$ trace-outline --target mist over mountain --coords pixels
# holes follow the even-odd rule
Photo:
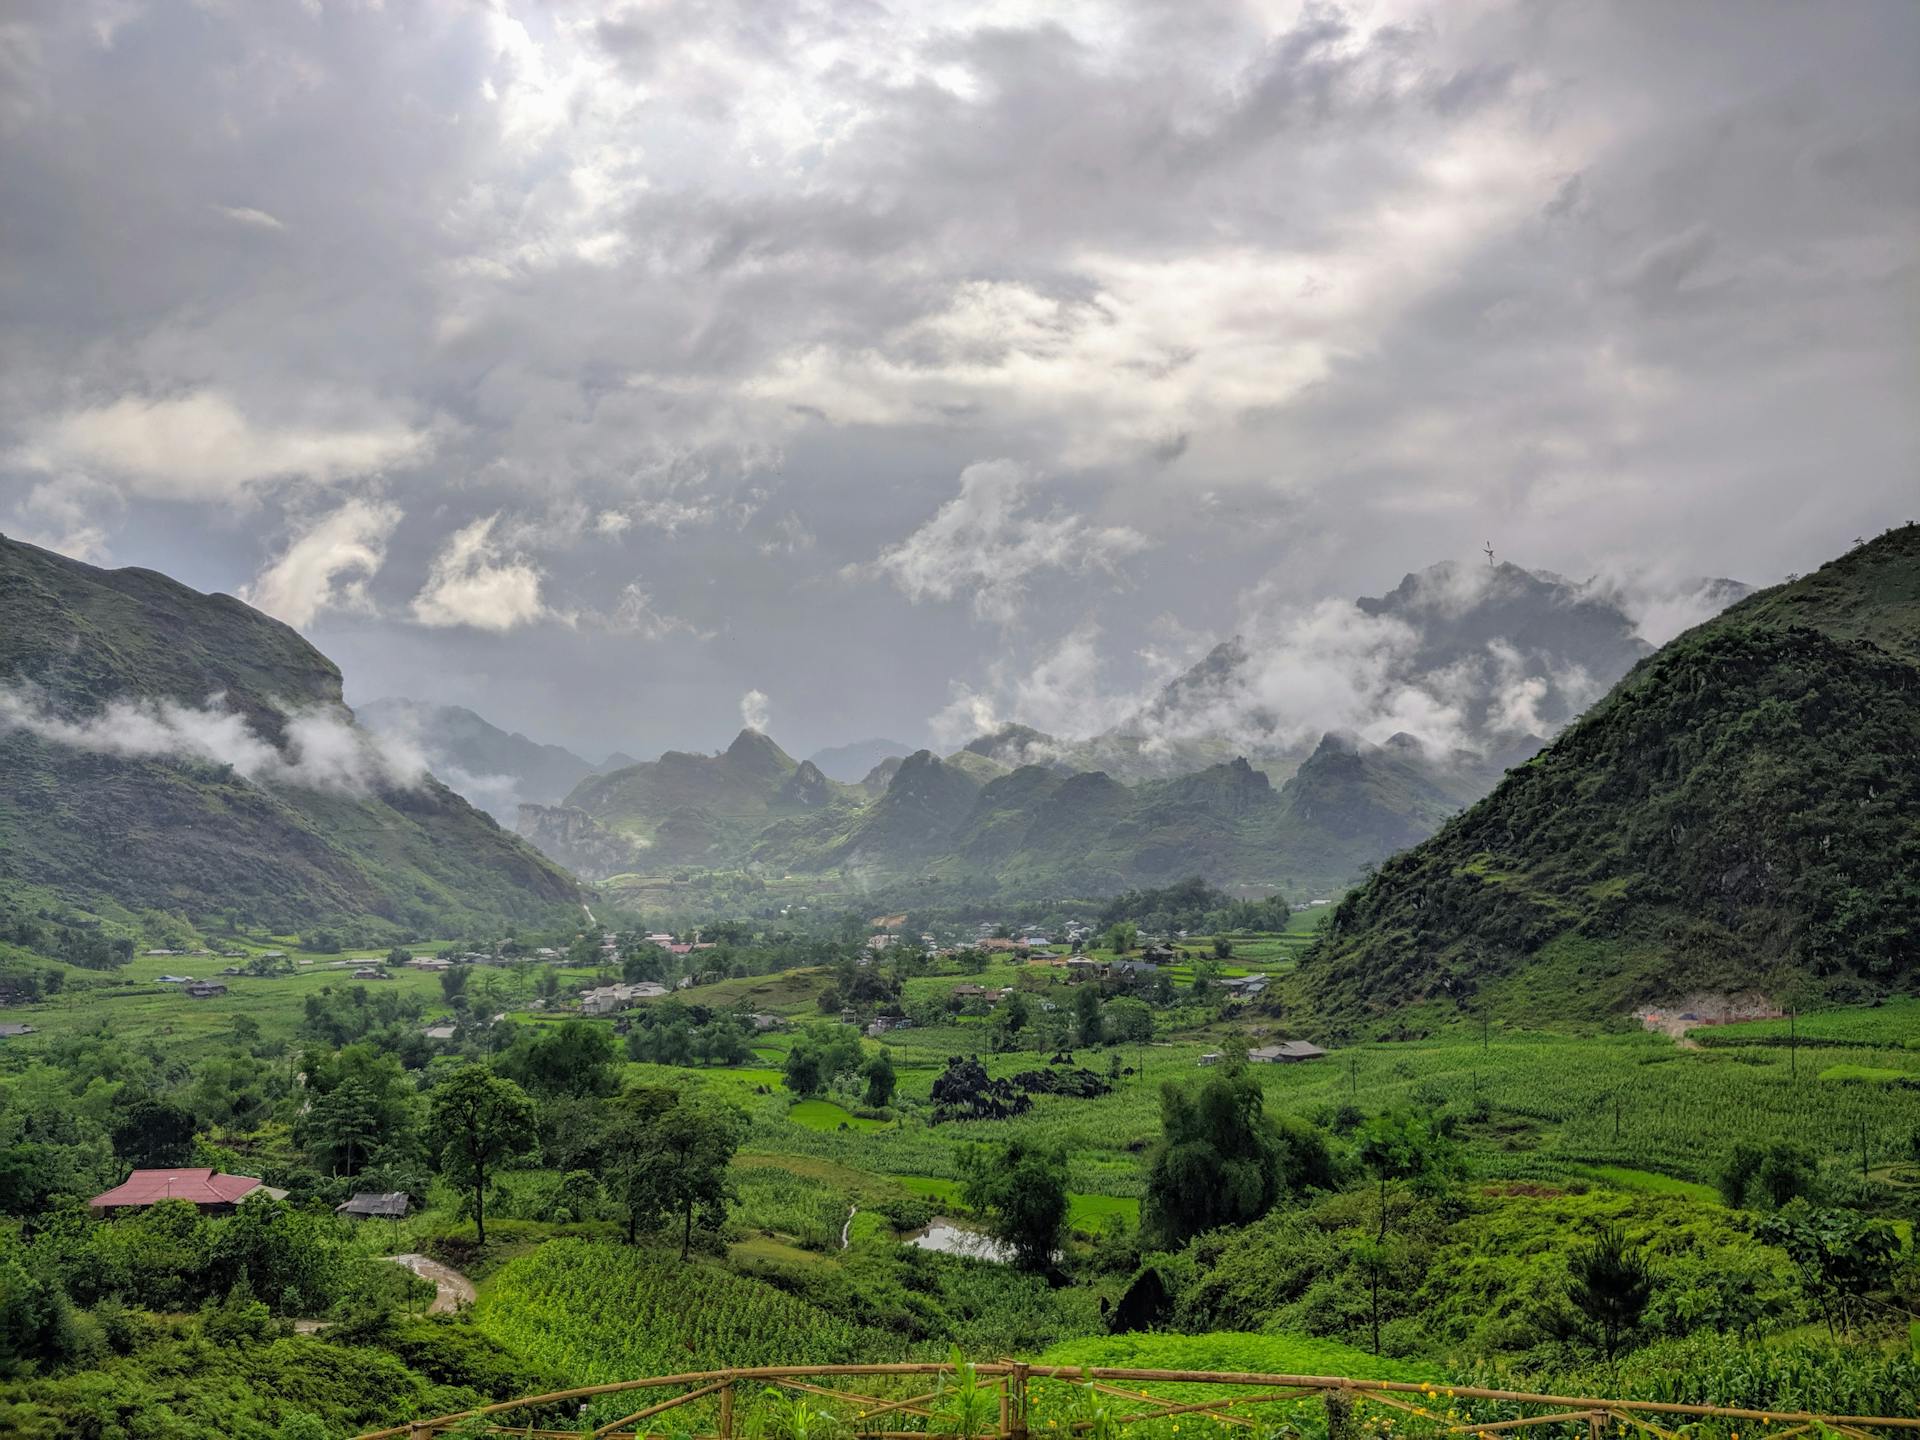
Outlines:
[[[420,751],[360,726],[343,702],[339,670],[289,627],[226,595],[203,595],[153,571],[100,569],[0,537],[0,816],[0,902],[33,913],[118,918],[153,909],[200,919],[221,914],[280,930],[321,922],[350,924],[371,935],[446,934],[455,927],[577,914],[578,886],[566,875],[431,776]]]
[[[1130,708],[1123,718],[1089,737],[1049,736],[1011,716],[970,741],[966,748],[1009,764],[1060,763],[1076,769],[1101,769],[1126,780],[1167,777],[1244,754],[1282,780],[1330,732],[1377,743],[1408,736],[1439,761],[1466,751],[1486,758],[1512,754],[1555,733],[1653,649],[1642,628],[1682,615],[1701,620],[1748,592],[1739,582],[1691,580],[1662,585],[1627,576],[1578,581],[1505,563],[1476,565],[1442,562],[1407,576],[1385,596],[1324,601],[1307,608],[1254,605],[1241,630]]]
[[[359,722],[375,734],[393,737],[417,748],[435,775],[471,803],[510,824],[521,802],[548,803],[557,801],[585,777],[602,769],[563,747],[537,742],[520,733],[503,731],[467,708],[385,697],[360,706],[356,712]],[[620,763],[631,764],[629,757],[615,757]]]

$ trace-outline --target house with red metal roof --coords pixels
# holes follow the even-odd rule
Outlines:
[[[230,1214],[240,1201],[260,1194],[285,1195],[253,1177],[232,1175],[205,1168],[175,1168],[171,1169],[136,1169],[124,1183],[92,1198],[89,1203],[94,1209],[109,1212],[143,1208],[170,1199],[183,1199],[193,1204],[204,1214]]]

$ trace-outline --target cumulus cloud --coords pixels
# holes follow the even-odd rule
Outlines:
[[[765,693],[756,688],[748,690],[741,698],[739,707],[742,724],[747,728],[765,734],[770,721],[770,700]]]
[[[499,517],[496,512],[457,530],[433,561],[427,582],[411,603],[413,618],[430,627],[466,627],[500,634],[554,615],[542,598],[543,573],[525,557],[506,553],[492,535]]]
[[[343,713],[331,708],[304,708],[285,716],[284,743],[278,744],[257,732],[245,717],[225,707],[217,695],[202,707],[143,699],[115,700],[88,717],[60,715],[43,693],[32,687],[0,685],[0,732],[23,731],[51,744],[115,755],[226,766],[243,779],[265,786],[288,786],[356,794],[419,785],[427,770],[418,749],[395,738],[374,736],[353,725]]]
[[[373,608],[367,585],[384,563],[388,540],[403,515],[396,505],[356,498],[314,521],[292,539],[278,557],[237,593],[241,599],[297,628],[306,628],[322,610],[333,608],[368,611]]]
[[[286,228],[283,222],[268,212],[256,208],[215,205],[215,211],[234,223],[250,228],[268,231],[280,231]]]
[[[878,568],[913,602],[969,596],[975,615],[1005,625],[1017,618],[1031,578],[1040,571],[1082,573],[1092,570],[1114,571],[1120,561],[1149,547],[1148,538],[1128,526],[1096,526],[1080,516],[1058,509],[1036,513],[1028,498],[1036,480],[1028,469],[1008,459],[971,464],[961,474],[958,494],[921,527],[878,556]]]
[[[369,474],[420,460],[431,448],[428,434],[396,423],[324,426],[277,424],[246,415],[231,396],[217,390],[203,389],[166,397],[127,395],[106,403],[64,412],[33,428],[20,458],[29,468],[45,471],[73,470],[116,479],[137,493],[170,500],[209,501],[232,497],[261,482],[295,476],[323,482]]]

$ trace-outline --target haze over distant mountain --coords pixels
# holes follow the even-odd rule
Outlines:
[[[897,741],[883,738],[871,738],[819,749],[809,759],[830,779],[850,784],[862,781],[878,765],[890,759],[902,759],[913,752],[914,747]]]
[[[340,672],[292,629],[227,595],[203,595],[151,570],[103,570],[0,537],[0,836],[0,909],[125,921],[142,910],[170,911],[195,919],[228,916],[276,930],[341,922],[370,937],[446,934],[463,927],[578,916],[576,882],[429,775],[418,751],[383,740],[358,725],[342,700]]]
[[[520,831],[589,877],[670,866],[757,867],[785,874],[819,874],[883,887],[909,878],[949,888],[1093,893],[1199,873],[1218,884],[1315,896],[1344,886],[1368,866],[1421,839],[1485,791],[1651,649],[1625,607],[1626,593],[1506,565],[1473,568],[1442,564],[1410,576],[1384,598],[1323,604],[1305,625],[1227,639],[1100,735],[1071,740],[1010,720],[946,754],[887,755],[863,769],[830,751],[837,775],[815,761],[798,765],[767,737],[749,728],[718,756],[677,753],[579,783],[560,806],[523,806]],[[1719,581],[1715,600],[1743,587]]]
[[[561,799],[585,777],[637,763],[631,757],[616,751],[598,766],[561,746],[537,742],[520,733],[503,731],[469,709],[398,698],[382,698],[358,707],[357,719],[371,731],[410,743],[420,750],[435,775],[471,803],[511,825],[522,802],[552,803]]]
[[[1855,549],[1808,577],[1754,594],[1646,659],[1545,751],[1426,842],[1392,859],[1341,904],[1302,974],[1328,1016],[1415,1025],[1483,1005],[1524,1020],[1615,1014],[1638,1003],[1677,1003],[1693,992],[1795,984],[1856,995],[1914,984],[1920,970],[1920,602],[1920,527],[1909,525]]]

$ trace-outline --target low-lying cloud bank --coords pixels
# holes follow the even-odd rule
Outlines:
[[[243,779],[262,786],[293,787],[360,795],[380,789],[411,788],[425,781],[428,766],[417,748],[396,737],[377,737],[355,726],[340,711],[315,707],[287,714],[283,746],[259,734],[245,717],[225,707],[223,696],[213,695],[205,706],[195,707],[168,700],[115,700],[91,716],[77,718],[59,715],[43,692],[32,686],[0,686],[0,735],[21,731],[53,744],[123,757],[166,759],[228,766]]]

